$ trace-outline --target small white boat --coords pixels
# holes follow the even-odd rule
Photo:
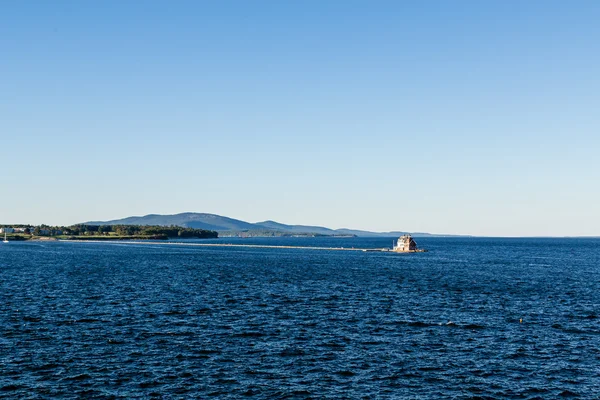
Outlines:
[[[5,231],[5,237],[3,243],[8,243],[7,237],[7,233]]]

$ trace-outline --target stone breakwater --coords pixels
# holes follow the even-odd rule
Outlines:
[[[307,246],[275,245],[245,244],[217,243],[196,243],[174,242],[161,242],[139,241],[120,241],[70,240],[61,240],[61,242],[75,242],[96,243],[111,244],[109,243],[122,244],[149,245],[174,246],[212,247],[226,247],[249,248],[282,249],[314,250],[337,251],[380,252],[407,253],[423,252],[427,251],[421,249],[402,252],[397,251],[387,248],[367,248],[345,247],[329,247]]]

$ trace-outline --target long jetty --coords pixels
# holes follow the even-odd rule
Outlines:
[[[329,247],[307,246],[272,245],[248,244],[216,243],[196,243],[174,242],[140,241],[124,240],[59,240],[65,242],[90,243],[126,244],[145,245],[163,245],[205,247],[222,247],[245,248],[272,249],[288,249],[311,250],[338,251],[374,252],[408,253],[423,252],[427,251],[422,249],[401,252],[395,251],[389,248],[366,248],[344,247]]]
[[[125,240],[72,240],[59,240],[62,242],[93,243],[122,244],[149,245],[163,245],[183,246],[206,247],[223,247],[252,248],[275,249],[291,249],[314,250],[339,251],[381,252],[392,252],[392,250],[388,248],[366,248],[344,247],[328,247],[306,246],[272,245],[248,244],[216,243],[196,243],[174,242],[139,241]]]

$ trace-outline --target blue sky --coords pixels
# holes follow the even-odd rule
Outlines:
[[[252,221],[265,220],[375,230],[401,230],[500,236],[558,235],[600,235],[600,24],[600,1],[526,1],[404,1],[216,1],[56,1],[15,1],[2,6],[0,21],[0,137],[2,158],[0,223],[68,224],[152,213],[209,212]]]

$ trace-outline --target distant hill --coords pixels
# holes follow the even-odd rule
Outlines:
[[[458,236],[463,236],[461,235],[444,235],[421,232],[393,231],[387,232],[375,232],[360,230],[349,229],[341,228],[334,231],[338,234],[343,234],[354,235],[360,237],[398,237],[407,234],[409,234],[415,237],[441,236],[447,237]]]
[[[288,225],[280,223],[273,221],[266,221],[262,222],[259,222],[255,224],[263,227],[267,229],[279,231],[283,232],[296,233],[312,233],[326,235],[333,235],[346,234],[328,228],[317,226],[293,225]]]
[[[396,237],[409,232],[394,231],[392,232],[373,232],[360,230],[346,229],[332,229],[320,226],[288,225],[269,220],[261,222],[253,223],[208,213],[196,213],[189,212],[172,215],[165,215],[151,214],[144,216],[137,216],[114,220],[106,221],[96,221],[84,222],[88,225],[139,225],[178,226],[199,229],[212,230],[220,232],[243,232],[247,231],[256,232],[279,232],[289,234],[347,235],[353,235],[361,237]],[[410,233],[414,236],[440,236],[427,233]]]
[[[243,221],[217,215],[204,213],[182,213],[173,215],[164,215],[152,214],[139,217],[139,216],[107,221],[95,221],[85,222],[89,225],[147,225],[170,226],[179,226],[197,229],[202,229],[220,231],[236,231],[262,229],[262,227]]]

